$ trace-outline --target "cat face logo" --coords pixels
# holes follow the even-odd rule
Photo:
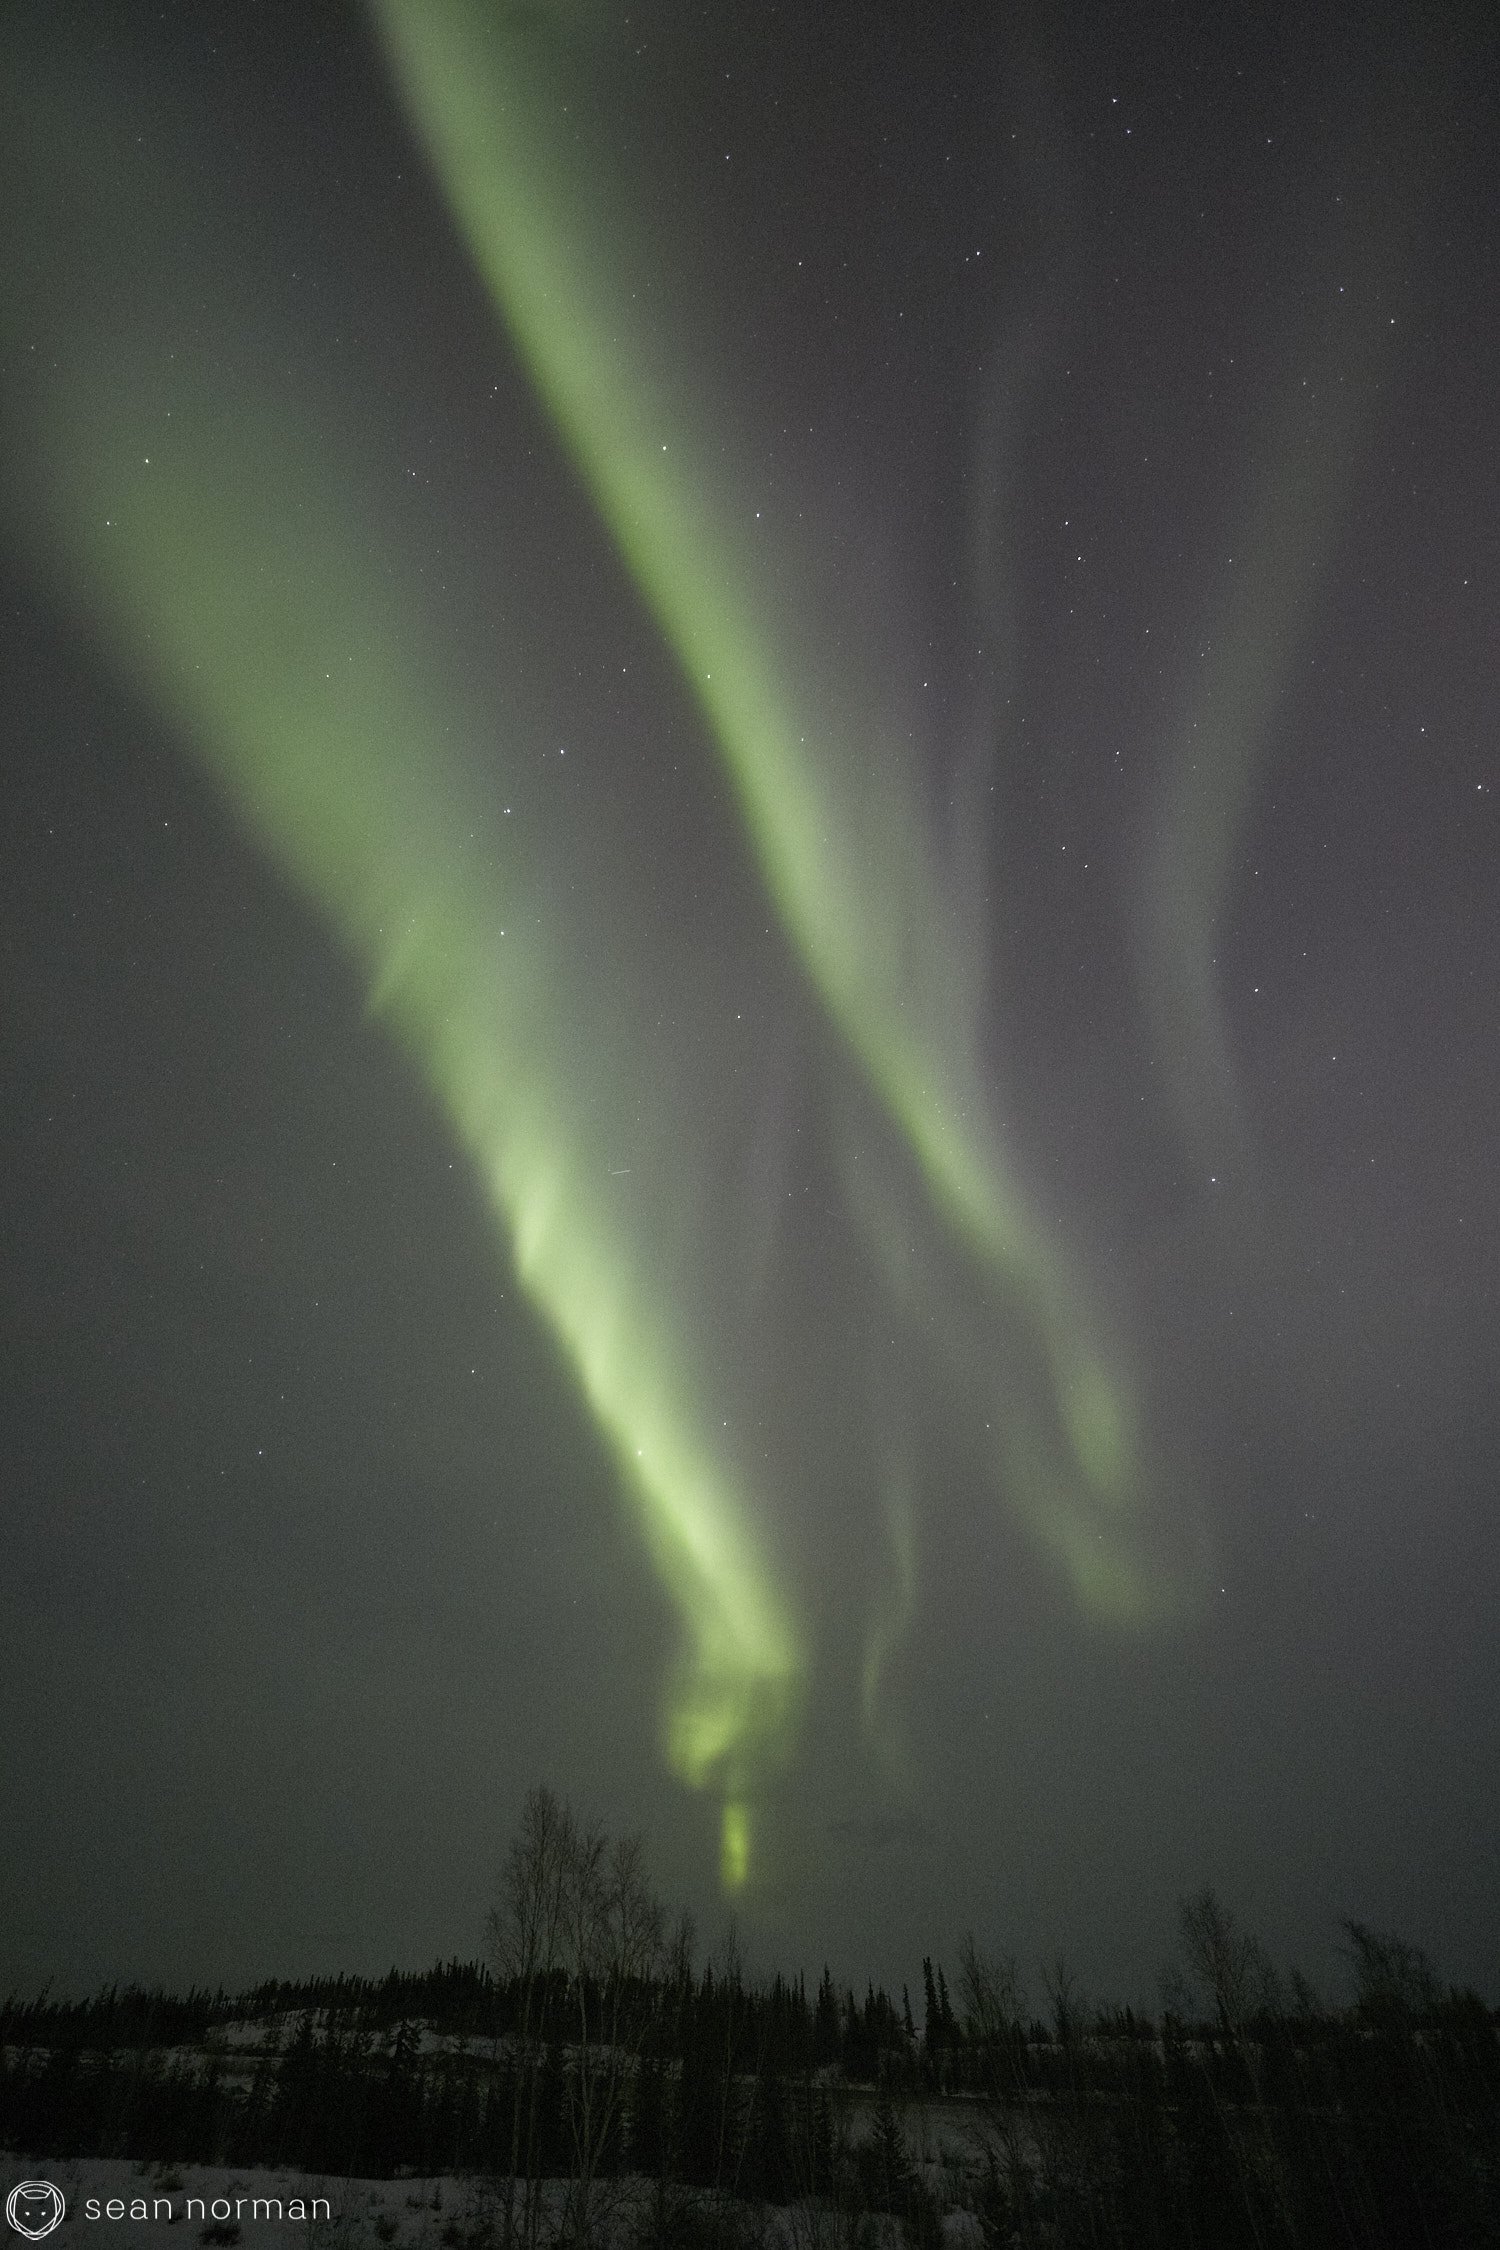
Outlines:
[[[6,2199],[6,2214],[11,2227],[29,2241],[38,2242],[53,2231],[64,2217],[65,2203],[62,2194],[51,2182],[26,2180],[14,2187]]]

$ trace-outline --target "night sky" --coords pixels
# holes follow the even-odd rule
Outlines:
[[[1210,1881],[1269,1947],[1338,1993],[1338,1917],[1398,1930],[1494,1997],[1500,1861],[1500,1240],[1494,1122],[1500,1091],[1500,197],[1492,169],[1500,47],[1472,9],[1091,5],[943,9],[418,0],[223,7],[13,2],[0,17],[0,536],[4,1588],[0,1984],[221,1980],[472,1955],[525,1788],[538,1779],[647,1845],[660,1887],[714,1939],[733,1910],[752,1964],[906,1980],[968,1932],[1035,1969],[1062,1951],[1094,1993],[1153,2003],[1180,1895]]]

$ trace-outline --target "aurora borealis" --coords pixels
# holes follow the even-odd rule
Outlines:
[[[242,1888],[247,1959],[359,1922],[455,1946],[517,1792],[539,1774],[657,1839],[670,1883],[791,1947],[900,1949],[907,1916],[1018,1923],[1149,1979],[1147,1883],[1242,1882],[1274,1932],[1345,1907],[1404,1924],[1418,1895],[1462,1947],[1500,1839],[1478,1787],[1498,1718],[1484,1653],[1493,1575],[1494,1208],[1485,1149],[1495,1070],[1493,515],[1464,270],[1492,241],[1464,197],[1478,149],[1462,45],[1398,28],[1355,58],[1309,32],[1302,81],[1285,86],[1258,16],[1175,43],[1156,11],[1081,40],[1047,18],[974,20],[942,39],[892,15],[862,38],[765,14],[377,1],[302,15],[12,9],[5,46],[5,492],[22,772],[7,853],[26,1098],[13,1129],[12,1419],[25,1499],[15,1710],[55,1681],[11,1778],[71,1773],[16,1908],[18,1964],[50,1957],[101,1789],[129,1861],[188,1896],[172,1974]],[[404,1870],[335,1905],[396,1832]],[[130,1915],[77,1963],[159,1943]],[[1372,1834],[1396,1761],[1411,1827]],[[1098,1904],[1100,1853],[1140,1903]],[[217,1782],[250,1772],[263,1820]]]

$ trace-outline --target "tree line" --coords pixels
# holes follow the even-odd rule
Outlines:
[[[1162,2017],[1088,2005],[1061,1962],[1044,1975],[1045,2012],[1033,2012],[1013,1963],[966,1944],[953,1974],[928,1958],[915,2011],[909,1994],[747,1974],[732,1944],[702,1964],[688,1922],[670,1924],[651,1888],[638,1842],[609,1840],[545,1790],[533,1790],[506,1862],[482,1962],[442,1964],[423,1975],[264,1984],[247,1993],[108,1991],[84,2002],[10,2000],[0,2012],[0,2143],[36,2158],[119,2155],[147,2164],[217,2163],[360,2176],[471,2174],[494,2182],[489,2229],[496,2250],[543,2250],[618,2238],[622,2208],[640,2240],[683,2249],[773,2204],[835,2229],[894,2221],[913,2244],[935,2241],[944,2210],[967,2209],[988,2244],[1316,2245],[1500,2244],[1500,2050],[1495,2015],[1475,1994],[1445,1987],[1418,1948],[1353,1922],[1344,1926],[1354,1997],[1332,2007],[1295,1974],[1284,1979],[1211,1890],[1180,1904],[1180,1965]],[[947,2120],[945,2156],[923,2158],[935,2114]],[[260,2044],[227,2045],[228,2026],[261,2026]]]

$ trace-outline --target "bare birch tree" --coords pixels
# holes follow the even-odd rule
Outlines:
[[[621,2126],[625,2104],[647,2032],[660,2006],[668,1955],[662,1910],[650,1886],[638,1837],[611,1842],[597,1825],[581,1826],[567,1805],[541,1785],[530,1790],[487,1925],[496,1974],[516,1984],[519,2009],[510,2156],[504,2206],[504,2250],[515,2250],[517,2181],[525,2175],[520,2237],[525,2250],[536,2250],[542,2207],[537,2103],[543,2059],[552,2044],[566,2045],[565,2102],[572,2161],[565,2215],[567,2238],[581,2247],[593,2233],[601,2167]]]
[[[600,2168],[622,2123],[625,2103],[647,2033],[660,2008],[667,1957],[663,1911],[647,1879],[642,1841],[634,1836],[610,1843],[597,1828],[576,1834],[573,1874],[565,1913],[565,1959],[573,2008],[576,2055],[569,2083],[569,2118],[573,2149],[573,2173],[569,2202],[569,2234],[580,2247],[589,2240],[594,2221]]]
[[[538,2087],[541,2059],[553,2027],[549,2020],[557,1974],[562,1962],[567,1899],[579,1842],[572,1814],[547,1788],[537,1785],[527,1793],[519,1834],[513,1839],[502,1873],[499,1897],[488,1918],[489,1948],[496,1975],[517,1985],[520,2017],[515,2046],[510,2158],[504,2205],[503,2250],[512,2250],[516,2239],[516,2186],[523,2167],[527,2185],[522,2214],[523,2240],[534,2250],[540,2216],[540,2183],[536,2177]]]

